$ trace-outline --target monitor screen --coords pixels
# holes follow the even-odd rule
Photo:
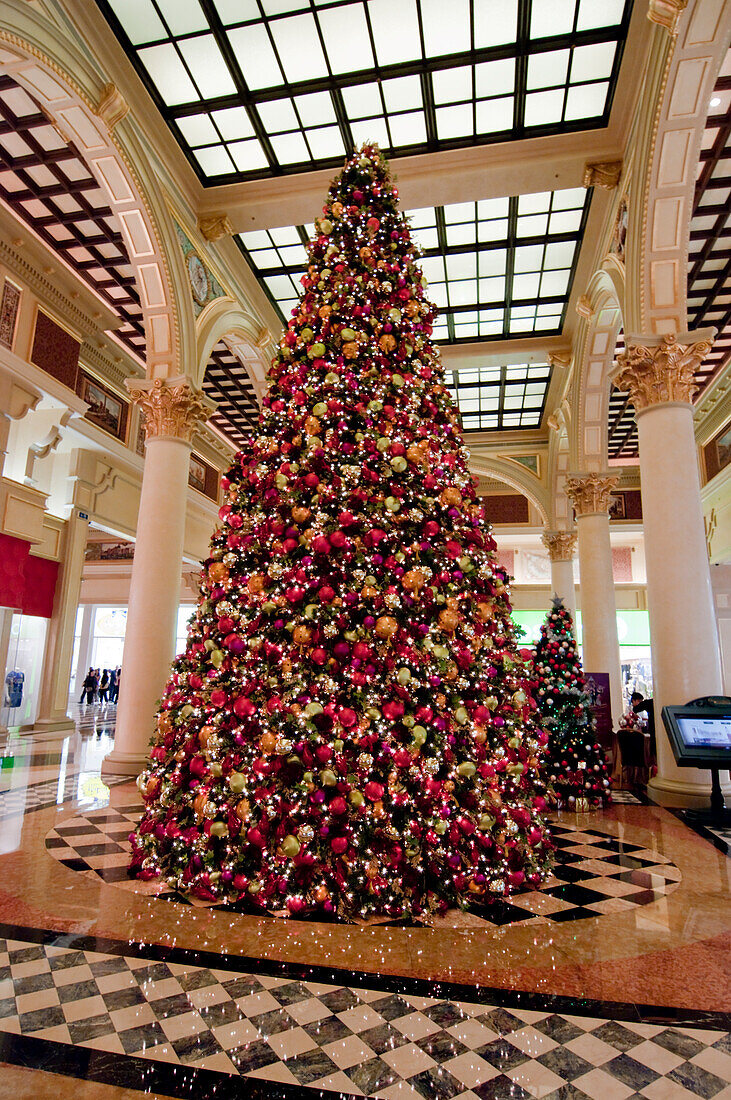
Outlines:
[[[690,748],[702,748],[723,750],[731,749],[731,716],[723,715],[716,718],[682,716],[678,715],[677,720],[684,744]]]

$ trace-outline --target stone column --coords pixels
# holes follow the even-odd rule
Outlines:
[[[623,712],[621,672],[616,613],[616,605],[609,531],[609,507],[611,494],[619,479],[619,473],[592,473],[585,474],[569,474],[566,480],[566,491],[574,507],[577,524],[579,553],[583,664],[585,670],[592,673],[600,672],[609,673],[612,719],[615,727]]]
[[[650,623],[658,771],[650,783],[651,796],[663,804],[681,806],[708,804],[709,772],[697,769],[677,768],[661,717],[661,707],[670,704],[683,704],[697,697],[723,693],[719,644],[701,502],[697,452],[693,427],[692,399],[697,387],[694,375],[712,345],[713,329],[692,334],[629,338],[611,379],[616,387],[631,394],[638,423],[640,466],[647,577],[647,597]]]
[[[145,415],[146,451],[129,600],[114,748],[103,762],[102,774],[139,774],[147,758],[156,707],[164,687],[174,653],[176,620],[180,594],[181,572],[191,444],[196,427],[208,417],[214,406],[183,377],[167,380],[127,381],[133,402],[140,405]]]
[[[91,662],[91,649],[94,606],[88,604],[83,606],[79,649],[77,657],[77,662],[75,682],[75,698],[71,702],[77,702],[81,693],[81,688]]]
[[[574,562],[577,539],[577,532],[567,531],[545,531],[542,536],[542,541],[548,552],[551,564],[551,582],[553,594],[561,598],[566,608],[570,611],[572,618],[575,624],[577,607],[574,574]]]
[[[30,730],[33,734],[46,733],[55,735],[75,727],[75,719],[69,715],[69,689],[74,645],[75,625],[81,587],[89,524],[88,515],[75,506],[66,522],[63,559],[60,566],[54,601],[53,613],[49,625],[44,658],[38,716]]]

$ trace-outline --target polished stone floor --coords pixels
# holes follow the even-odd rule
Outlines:
[[[675,815],[624,792],[608,811],[556,821],[561,859],[545,892],[512,900],[486,919],[455,913],[429,927],[387,923],[359,926],[286,920],[188,904],[155,883],[142,890],[124,876],[126,836],[138,810],[137,788],[124,779],[107,787],[99,777],[100,762],[111,745],[115,709],[88,708],[72,735],[53,741],[14,736],[0,751],[0,1096],[124,1100],[146,1093],[156,1097],[345,1097],[580,1100],[731,1098],[729,943],[731,939],[731,865],[722,838],[694,833]]]

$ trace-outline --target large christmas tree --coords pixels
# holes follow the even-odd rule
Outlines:
[[[560,807],[579,811],[595,809],[611,800],[610,783],[604,752],[596,737],[591,701],[578,654],[571,615],[560,599],[556,598],[544,624],[536,648],[534,664],[535,679],[535,697],[549,738],[544,763],[546,781]]]
[[[414,914],[478,902],[543,882],[551,858],[537,771],[544,739],[515,642],[505,576],[495,565],[495,546],[470,477],[458,419],[431,336],[434,311],[415,260],[417,253],[384,160],[376,147],[366,146],[352,157],[332,185],[310,249],[302,294],[270,370],[258,435],[224,478],[225,497],[184,655],[177,658],[161,704],[150,765],[139,782],[147,807],[134,838],[132,871],[147,877],[159,875],[198,897],[294,913],[317,910],[349,916]]]

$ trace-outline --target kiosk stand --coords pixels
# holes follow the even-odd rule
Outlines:
[[[731,698],[724,696],[711,696],[693,700],[684,706],[666,706],[662,708],[662,717],[678,767],[695,767],[711,770],[712,784],[710,809],[685,812],[687,817],[697,823],[724,826],[731,824],[731,810],[726,808],[720,782],[719,770],[731,770]]]

